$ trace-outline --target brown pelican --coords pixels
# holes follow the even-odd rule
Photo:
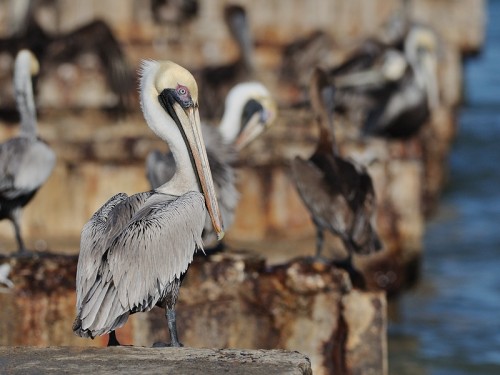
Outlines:
[[[307,161],[297,156],[292,162],[292,174],[301,198],[309,210],[317,230],[317,238],[316,257],[321,257],[323,242],[323,232],[327,230],[340,237],[348,253],[348,259],[337,263],[345,268],[349,272],[354,284],[360,286],[364,286],[364,280],[360,273],[353,268],[351,260],[353,253],[368,254],[379,250],[381,246],[374,224],[374,217],[376,206],[376,200],[371,178],[365,169],[361,166],[340,156],[335,142],[331,114],[334,94],[333,87],[329,85],[325,72],[317,68],[313,74],[310,93],[311,101],[320,129],[320,134],[317,147],[313,155]]]
[[[337,87],[337,93],[339,105],[350,104],[340,98],[344,96],[350,98],[349,93],[366,97],[368,104],[366,109],[367,113],[363,126],[364,133],[392,137],[404,138],[413,136],[429,118],[431,110],[438,105],[438,96],[436,64],[437,42],[435,34],[428,28],[418,25],[412,25],[404,41],[404,53],[391,48],[379,53],[371,66],[345,73],[345,69],[338,69],[332,73]],[[357,56],[355,61],[359,61],[363,57]],[[371,61],[365,56],[365,61]]]
[[[203,106],[201,113],[203,118],[214,119],[220,118],[223,111],[222,104],[228,92],[232,86],[239,82],[245,81],[251,78],[254,72],[253,51],[253,41],[250,32],[246,12],[244,8],[238,5],[229,5],[224,8],[224,17],[231,35],[235,41],[239,49],[239,57],[233,62],[229,64],[218,66],[209,66],[200,71],[195,74],[200,85],[200,101]]]
[[[231,226],[234,220],[234,215],[239,195],[235,185],[235,175],[232,165],[236,158],[238,152],[244,148],[268,127],[272,124],[276,115],[276,107],[269,91],[260,82],[244,82],[234,86],[228,94],[225,101],[225,111],[218,128],[202,123],[202,131],[205,142],[209,164],[212,172],[215,189],[226,231]],[[153,189],[163,184],[173,176],[176,167],[174,158],[170,152],[165,154],[155,149],[147,156],[146,163],[147,177]],[[211,223],[207,219],[203,235],[203,242],[206,247],[213,247],[216,238]]]
[[[58,63],[75,60],[78,55],[87,52],[93,52],[100,59],[111,89],[117,96],[119,101],[117,107],[120,111],[126,110],[131,93],[135,83],[131,69],[119,43],[110,28],[104,21],[96,20],[75,29],[65,34],[54,35],[46,32],[40,25],[35,17],[33,4],[29,4],[25,9],[27,13],[18,17],[22,25],[10,37],[0,38],[0,53],[7,53],[13,56],[21,49],[25,48],[31,50],[43,66],[49,66],[51,62]]]
[[[40,187],[49,177],[55,165],[56,158],[55,154],[49,146],[37,137],[37,123],[36,110],[33,98],[32,75],[38,74],[39,68],[38,61],[29,50],[21,50],[17,55],[15,62],[14,77],[14,85],[16,101],[21,120],[20,125],[20,134],[16,137],[10,139],[0,145],[0,219],[8,219],[12,221],[18,246],[18,254],[26,253],[25,245],[22,239],[20,227],[20,219],[23,207],[32,199]]]
[[[96,212],[82,230],[80,250],[77,271],[77,316],[73,326],[74,333],[82,337],[92,337],[110,333],[110,344],[117,343],[114,330],[124,325],[130,314],[151,310],[156,305],[165,308],[172,346],[180,346],[176,328],[175,306],[182,278],[193,258],[195,251],[202,248],[201,236],[207,211],[219,239],[224,235],[222,224],[201,132],[198,109],[198,89],[193,77],[187,70],[172,62],[145,61],[142,66],[140,89],[141,108],[147,123],[157,136],[167,142],[175,160],[177,168],[173,177],[166,183],[154,190],[128,196],[123,193],[116,194]]]

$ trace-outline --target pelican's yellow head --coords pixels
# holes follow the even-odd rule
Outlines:
[[[194,104],[197,106],[198,102],[198,88],[195,79],[189,71],[181,66],[171,61],[161,61],[159,65],[157,72],[155,76],[154,84],[157,94],[161,94],[162,91],[166,89],[175,89],[179,86],[183,86],[187,88]]]

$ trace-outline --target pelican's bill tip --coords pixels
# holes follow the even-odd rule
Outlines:
[[[217,237],[218,241],[222,240],[225,235],[225,231],[223,229],[218,232],[217,233]]]

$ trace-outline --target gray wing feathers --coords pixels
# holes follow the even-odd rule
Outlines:
[[[121,304],[131,309],[139,307],[145,303],[145,297],[154,296],[157,302],[160,297],[158,288],[165,289],[167,285],[184,273],[192,260],[195,250],[202,247],[201,234],[205,218],[205,204],[203,196],[196,192],[190,192],[172,201],[163,201],[160,194],[154,196],[151,202],[136,213],[125,230],[119,235],[110,247],[108,261],[115,285],[119,286],[119,297]],[[138,272],[126,272],[126,264],[135,264]]]
[[[55,153],[43,142],[35,142],[27,149],[22,158],[20,163],[18,172],[15,178],[14,184],[17,189],[26,190],[33,190],[39,188],[49,177],[55,165],[56,159]]]
[[[56,159],[55,154],[48,145],[41,141],[31,139],[22,137],[16,137],[0,145],[0,193],[7,198],[12,199],[20,195],[25,194],[38,189],[49,177],[55,165]]]
[[[108,225],[108,219],[117,205],[127,199],[127,195],[123,193],[119,193],[108,200],[92,217],[84,226],[81,234],[79,259],[77,269],[76,285],[77,293],[77,311],[79,311],[81,306],[82,298],[88,293],[90,288],[95,281],[100,260],[106,248],[103,244],[106,240],[105,232]]]
[[[117,234],[119,234],[128,223],[135,213],[151,194],[150,192],[136,194],[130,197],[123,193],[117,194],[108,200],[92,217],[82,230],[81,236],[79,260],[77,270],[77,312],[80,308],[82,299],[87,294],[97,278],[98,269],[104,253]]]
[[[81,324],[80,334],[96,336],[106,333],[124,324],[130,312],[147,311],[163,298],[170,283],[185,272],[197,249],[202,248],[201,235],[205,218],[205,204],[203,196],[197,192],[190,192],[178,198],[161,194],[153,194],[109,243],[97,261],[97,271],[94,281],[83,298],[78,313]]]

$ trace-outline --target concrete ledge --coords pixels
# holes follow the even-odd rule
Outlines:
[[[45,348],[29,347],[0,347],[0,368],[2,374],[60,374],[97,373],[102,375],[123,373],[132,374],[188,374],[192,375],[231,374],[264,375],[275,374],[312,374],[311,365],[308,357],[297,352],[281,350],[247,350],[225,349],[163,348],[126,347],[104,348],[52,347]]]

